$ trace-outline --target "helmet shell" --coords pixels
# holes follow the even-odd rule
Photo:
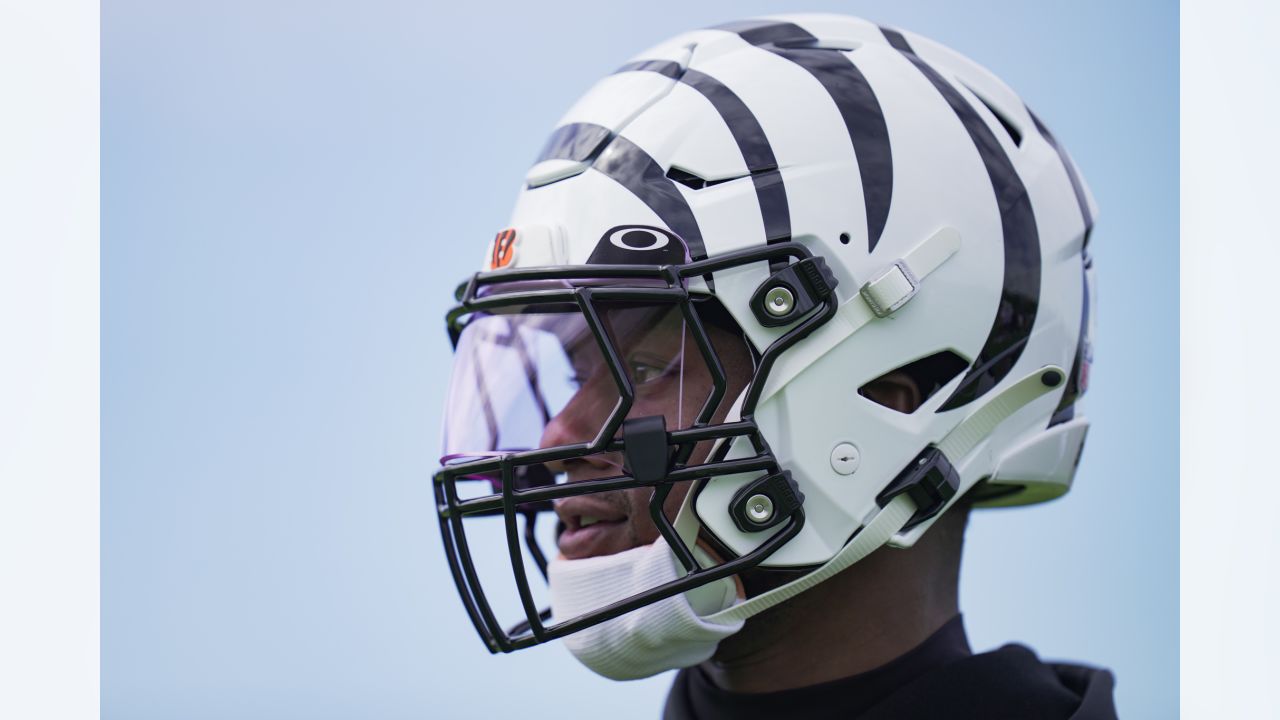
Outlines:
[[[651,226],[679,235],[695,260],[781,239],[794,239],[825,259],[837,278],[841,306],[863,302],[858,289],[943,229],[959,234],[959,249],[919,283],[918,293],[900,309],[849,334],[840,315],[779,357],[754,416],[781,465],[789,469],[806,497],[804,531],[766,561],[771,566],[805,566],[827,561],[877,508],[876,497],[923,448],[937,441],[1011,383],[1049,364],[1072,369],[1069,383],[1015,412],[966,458],[952,458],[962,480],[957,497],[978,484],[986,504],[1015,504],[1048,500],[1068,490],[1088,424],[1073,406],[1087,379],[1093,285],[1086,247],[1096,208],[1077,168],[1015,93],[984,67],[926,38],[838,15],[786,15],[682,34],[642,53],[595,85],[562,118],[520,193],[510,224],[519,234],[519,250],[508,257],[511,266],[584,264],[619,226]],[[915,360],[952,352],[968,364],[911,414],[884,407],[858,392],[864,385]],[[763,264],[719,272],[695,290],[715,294],[758,350],[786,329],[765,327],[752,315],[748,300],[770,274]],[[735,528],[727,512],[728,502],[749,477],[718,477],[707,482],[691,501],[701,524],[737,554],[752,550],[763,539]],[[834,466],[833,449],[847,443],[858,449],[857,471],[844,475]],[[897,545],[911,545],[931,523],[922,523],[894,538]]]

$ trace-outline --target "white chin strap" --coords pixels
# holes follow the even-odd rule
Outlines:
[[[895,497],[875,514],[836,555],[813,571],[793,581],[733,606],[705,617],[708,622],[727,623],[741,621],[813,587],[856,563],[887,542],[904,527],[916,512],[916,505],[905,493]],[[944,456],[957,465],[1005,419],[1024,406],[1059,386],[1065,376],[1060,367],[1048,366],[1033,372],[1007,388],[996,397],[955,427],[937,446]],[[1040,380],[1048,373],[1056,373],[1057,383],[1049,386]]]
[[[903,529],[916,512],[916,503],[904,492],[876,512],[842,549],[817,569],[793,581],[744,601],[737,597],[734,579],[724,578],[566,636],[565,644],[577,659],[597,673],[613,679],[638,679],[671,669],[692,666],[710,658],[721,640],[737,632],[747,619],[821,583],[866,557]],[[578,560],[554,559],[548,567],[553,612],[558,621],[571,619],[677,579],[683,574],[664,539],[652,544],[612,555]],[[1060,368],[1048,365],[1014,383],[954,428],[936,447],[956,466],[1005,419],[1027,404],[1058,387],[1066,376]],[[715,565],[695,544],[699,525],[687,498],[674,524],[679,535],[694,551],[703,567]],[[1041,380],[1055,372],[1057,379],[1051,386]]]
[[[731,605],[737,598],[735,580],[724,578],[641,608],[614,619],[566,636],[563,643],[578,660],[599,675],[616,680],[640,679],[674,668],[692,666],[710,658],[721,640],[737,632],[743,626],[743,620],[715,622],[702,618]],[[662,537],[654,543],[611,555],[575,560],[555,559],[548,566],[552,610],[557,620],[575,617],[680,578],[673,553]],[[702,555],[699,562],[710,566],[710,559]]]

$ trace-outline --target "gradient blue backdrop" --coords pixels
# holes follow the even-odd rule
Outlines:
[[[1176,717],[1178,692],[1177,7],[1174,2],[752,2],[536,3],[310,2],[117,0],[102,7],[102,703],[106,719],[656,717],[669,677],[617,685],[589,675],[558,645],[498,658],[485,653],[460,608],[442,558],[429,490],[449,355],[441,320],[455,282],[477,268],[485,243],[506,219],[519,182],[555,120],[582,91],[633,53],[680,31],[749,15],[792,10],[848,11],[932,36],[987,65],[1023,95],[1073,153],[1102,207],[1093,245],[1101,279],[1100,330],[1087,412],[1096,422],[1072,495],[1049,506],[976,515],[965,560],[962,603],[975,649],[1021,639],[1049,657],[1086,660],[1115,668],[1120,714],[1128,719]]]

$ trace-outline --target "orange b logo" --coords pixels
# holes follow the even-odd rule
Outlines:
[[[515,254],[515,241],[518,233],[513,229],[505,229],[497,234],[493,242],[491,255],[489,259],[489,270],[496,270],[506,267],[513,262]]]

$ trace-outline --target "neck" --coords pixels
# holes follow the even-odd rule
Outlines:
[[[722,642],[712,659],[702,664],[702,669],[717,686],[733,692],[762,693],[803,687],[848,677],[881,667],[918,646],[958,612],[957,592],[960,555],[967,508],[953,508],[910,550],[883,548],[831,579],[747,621],[742,630]],[[760,571],[742,578],[751,596],[796,576]]]

